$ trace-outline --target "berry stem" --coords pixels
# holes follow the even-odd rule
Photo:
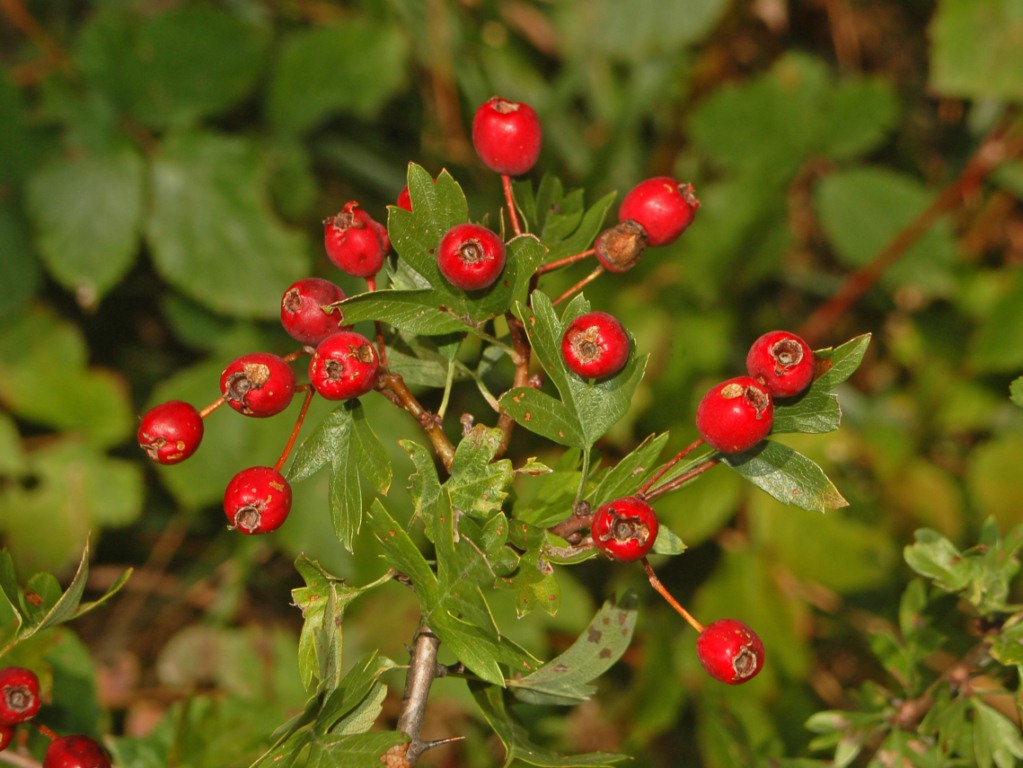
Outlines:
[[[646,572],[651,585],[669,604],[672,608],[682,616],[685,620],[698,634],[704,632],[704,626],[683,607],[671,594],[656,575],[645,556],[641,561]]]
[[[315,389],[311,386],[305,386],[305,396],[299,413],[294,426],[281,454],[274,466],[275,471],[280,472],[292,449],[306,417],[311,402],[315,393]]]
[[[381,366],[387,366],[386,346],[384,340],[383,325],[380,320],[375,320],[375,324],[376,338],[378,350],[378,354]],[[365,277],[368,292],[373,292],[377,291],[376,276]]]
[[[537,268],[535,275],[541,275],[582,260],[595,254],[595,249],[591,248],[590,249],[544,264]]]
[[[506,319],[514,347],[513,359],[516,366],[513,382],[513,388],[529,386],[529,372],[531,349],[525,329],[520,320],[510,312],[506,312]],[[497,458],[503,455],[508,448],[515,425],[514,419],[506,413],[501,412],[496,427],[502,431],[502,439],[495,456]]]
[[[444,432],[436,415],[424,408],[405,383],[401,375],[389,372],[381,372],[377,387],[393,402],[411,415],[425,431],[444,467],[449,471],[454,455],[454,446]]]
[[[226,401],[225,397],[222,394],[220,397],[199,411],[199,416],[204,419],[211,413],[223,405]]]
[[[696,477],[719,463],[720,458],[710,458],[696,465],[679,476],[656,487],[646,491],[643,495],[648,502],[678,489]]]
[[[684,458],[690,453],[705,442],[702,437],[695,440],[676,454],[673,458],[664,464],[647,480],[637,489],[635,495],[645,499],[648,490],[672,467]]]
[[[554,300],[552,301],[552,305],[555,306],[577,293],[587,285],[592,282],[604,272],[604,266],[598,266],[595,270],[572,286]]]
[[[521,235],[522,231],[513,195],[511,177],[507,174],[501,174],[502,185],[512,227],[515,236]]]
[[[37,721],[33,721],[33,724],[39,732],[45,736],[52,741],[58,739],[58,734],[51,729]]]

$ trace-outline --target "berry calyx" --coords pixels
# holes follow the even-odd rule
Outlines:
[[[324,221],[324,243],[328,258],[341,270],[353,276],[367,278],[375,276],[381,268],[390,245],[385,226],[371,218],[359,205],[356,201],[347,202],[340,213]]]
[[[271,467],[256,466],[240,471],[229,482],[224,494],[223,507],[231,528],[250,535],[270,533],[280,527],[288,517],[292,502],[292,493],[290,485],[280,472]]]
[[[316,277],[309,277],[300,280],[291,285],[282,297],[280,317],[283,328],[293,338],[302,344],[315,346],[328,336],[339,331],[343,322],[343,312],[339,309],[325,309],[330,306],[347,298],[341,288],[328,280]]]
[[[142,418],[137,433],[137,442],[151,460],[166,465],[179,463],[194,454],[201,442],[204,432],[203,419],[195,407],[183,401],[171,400],[153,407]]]
[[[647,242],[647,236],[644,228],[631,218],[600,232],[594,244],[595,255],[598,261],[609,273],[624,273],[634,267],[644,252]]]
[[[627,362],[630,350],[630,340],[622,324],[613,316],[604,312],[595,311],[582,315],[571,322],[562,335],[561,352],[567,367],[576,374],[588,378],[605,378],[619,373]]]
[[[375,388],[379,371],[379,359],[376,349],[367,338],[354,331],[341,331],[327,338],[318,345],[309,363],[309,374],[310,384],[322,397],[332,400],[340,400],[358,397]]]
[[[629,562],[641,559],[651,550],[656,539],[659,525],[655,512],[647,502],[635,496],[628,496],[602,505],[594,514],[591,524],[591,536],[596,547],[614,560],[622,562]]]
[[[295,392],[296,383],[293,371],[284,359],[271,353],[251,353],[238,358],[230,363],[221,374],[220,389],[228,405],[243,415],[262,418],[272,416],[284,410],[291,402]]]
[[[774,397],[793,397],[803,392],[813,381],[815,369],[815,357],[808,344],[800,337],[786,331],[772,331],[763,335],[754,342],[749,351],[746,362],[749,375],[762,383],[765,389]]]
[[[442,238],[437,250],[438,267],[442,275],[455,287],[468,291],[485,289],[495,283],[503,270],[506,256],[505,244],[497,234],[483,226],[469,223],[453,226]]]
[[[623,198],[619,211],[619,221],[633,220],[641,226],[646,233],[648,246],[663,246],[675,241],[692,222],[700,205],[692,184],[680,184],[670,177],[662,176],[644,180],[631,189]]]
[[[475,150],[483,163],[492,170],[503,175],[516,176],[527,172],[536,164],[542,144],[542,126],[534,109],[528,104],[493,97],[478,108],[474,116],[472,127],[472,139]]]
[[[764,663],[764,645],[755,632],[744,623],[733,619],[721,619],[706,626],[697,639],[697,655],[706,672],[716,679],[731,685],[735,685],[747,682],[759,673]]]
[[[751,449],[767,436],[773,424],[773,405],[771,397],[766,388],[753,378],[746,376],[730,379],[712,388],[699,403],[696,414],[696,427],[706,442],[719,451],[729,454],[738,453]]]
[[[53,740],[49,745],[46,751],[42,768],[111,768],[111,761],[105,749],[92,738],[82,735],[68,735]]]
[[[40,693],[38,677],[31,670],[21,667],[14,666],[0,669],[0,724],[11,726],[31,720],[37,713],[40,707]]]

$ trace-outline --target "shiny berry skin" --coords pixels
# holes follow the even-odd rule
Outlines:
[[[296,385],[294,374],[287,362],[279,356],[268,353],[251,353],[235,359],[221,372],[220,389],[228,405],[243,415],[262,418],[275,415],[288,407],[294,396]]]
[[[194,454],[201,442],[204,432],[203,420],[196,408],[190,404],[182,401],[173,400],[159,404],[148,411],[142,418],[137,433],[137,442],[150,459],[158,463],[167,465],[179,463]]]
[[[15,732],[15,727],[12,725],[0,725],[0,752],[6,749],[13,739]]]
[[[534,109],[530,105],[493,97],[477,109],[472,123],[472,141],[477,154],[487,167],[500,174],[515,176],[528,172],[537,162],[542,143],[542,126]]]
[[[93,739],[83,735],[68,735],[53,740],[49,745],[44,757],[43,768],[111,768],[111,760],[102,746]]]
[[[630,340],[622,324],[613,316],[604,312],[595,311],[582,315],[571,322],[562,335],[561,350],[565,364],[571,371],[585,378],[604,378],[613,376],[622,370],[628,360],[630,349]]]
[[[591,524],[591,536],[596,547],[612,559],[621,562],[629,562],[641,559],[651,550],[657,537],[659,525],[655,512],[647,502],[634,496],[629,496],[604,504],[594,513]]]
[[[233,477],[225,490],[223,501],[224,512],[232,528],[249,535],[270,533],[280,527],[288,517],[292,502],[292,491],[290,485],[280,472],[270,467],[257,466],[242,470]]]
[[[674,242],[692,222],[700,204],[695,196],[692,184],[681,184],[669,177],[654,177],[640,182],[627,193],[623,199],[619,211],[619,221],[634,220],[643,227],[647,237],[647,246],[662,246]]]
[[[39,681],[34,672],[22,667],[13,666],[0,669],[0,725],[11,726],[31,720],[37,713],[40,706],[40,696]]]
[[[735,685],[747,682],[760,672],[764,661],[764,646],[757,634],[745,624],[733,619],[722,619],[706,626],[697,639],[697,655],[706,672],[716,679],[731,685]]]
[[[772,331],[763,335],[754,342],[749,351],[746,362],[749,375],[762,383],[765,389],[774,397],[793,397],[803,392],[813,381],[815,369],[815,357],[807,343],[797,335],[784,331]]]
[[[505,244],[496,233],[480,225],[465,223],[451,228],[442,238],[437,250],[438,267],[443,276],[455,287],[468,291],[485,289],[496,282],[504,268],[506,255]]]
[[[379,359],[376,349],[367,338],[354,331],[341,331],[329,337],[319,344],[309,363],[309,375],[310,383],[319,395],[329,400],[342,400],[358,397],[372,390],[376,385],[379,369]]]
[[[696,413],[696,426],[705,441],[717,450],[727,454],[739,453],[751,449],[765,438],[770,431],[773,423],[773,403],[769,393],[761,384],[751,377],[735,377],[715,386],[701,400]]]
[[[375,276],[380,270],[390,245],[385,227],[360,208],[356,201],[347,202],[340,213],[324,221],[324,242],[327,256],[339,269],[353,276],[366,278]]]
[[[340,329],[343,321],[343,314],[339,308],[325,311],[325,307],[346,299],[346,295],[340,287],[329,281],[318,277],[309,277],[298,281],[288,288],[282,297],[280,317],[283,328],[293,338],[302,344],[314,346]]]
[[[412,210],[412,204],[408,186],[406,185],[398,196],[396,202],[396,206],[411,213]]]

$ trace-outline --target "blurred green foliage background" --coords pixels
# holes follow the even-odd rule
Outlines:
[[[952,184],[985,141],[1015,126],[1023,93],[1023,16],[1016,0],[432,0],[159,2],[144,0],[72,3],[7,0],[0,8],[0,513],[0,533],[21,573],[50,570],[66,580],[92,532],[92,590],[108,586],[126,565],[139,570],[117,601],[33,651],[92,693],[75,699],[56,678],[52,718],[87,731],[117,733],[134,765],[163,765],[171,743],[198,765],[241,765],[302,696],[294,659],[300,615],[289,606],[295,556],[304,552],[354,583],[369,582],[383,570],[370,541],[350,555],[335,541],[325,510],[325,477],[297,486],[295,512],[280,533],[254,542],[226,531],[218,506],[224,485],[236,470],[275,459],[291,419],[255,421],[215,412],[198,460],[167,468],[148,467],[133,441],[137,414],[164,398],[209,404],[225,363],[248,350],[289,352],[293,345],[276,323],[281,292],[296,278],[315,273],[359,291],[322,256],[319,222],[353,198],[380,220],[404,184],[407,162],[451,171],[465,188],[473,216],[497,215],[501,185],[474,157],[467,129],[475,107],[493,94],[533,104],[544,122],[545,142],[539,168],[585,190],[588,203],[659,173],[694,182],[702,204],[696,223],[677,244],[648,252],[632,273],[603,277],[585,291],[592,304],[622,317],[652,362],[632,409],[601,447],[610,462],[653,432],[669,431],[675,451],[694,438],[694,405],[708,385],[741,369],[749,342],[773,327],[795,329]],[[760,679],[740,690],[726,689],[699,674],[690,634],[644,586],[642,572],[595,562],[564,576],[559,616],[510,622],[517,640],[544,657],[565,646],[609,594],[636,587],[646,596],[634,649],[603,681],[598,699],[568,712],[535,712],[533,729],[562,750],[629,751],[640,765],[752,765],[748,758],[806,754],[805,720],[816,710],[846,704],[844,690],[872,674],[862,635],[891,623],[908,574],[899,552],[921,525],[967,545],[989,515],[1005,528],[1023,521],[1023,415],[1008,402],[1008,384],[1023,369],[1023,164],[1012,154],[991,160],[992,172],[956,186],[952,201],[861,299],[812,338],[821,347],[873,332],[868,361],[841,393],[846,421],[837,434],[791,441],[825,468],[851,505],[825,517],[786,507],[720,470],[657,504],[662,518],[691,548],[682,558],[656,563],[665,581],[703,616],[738,615],[759,629],[771,659]],[[489,766],[498,758],[468,694],[439,682],[426,734],[468,738],[423,758],[430,765]],[[391,592],[351,606],[345,643],[401,658],[418,616],[412,596]],[[381,398],[365,398],[370,417],[398,467],[413,469],[396,442],[417,428]],[[547,450],[520,430],[511,449],[519,459]],[[548,278],[552,296],[586,274],[580,267]],[[452,409],[478,409],[478,396],[466,390]],[[401,511],[404,482],[396,480],[390,506]],[[195,689],[220,694],[181,703]],[[494,612],[514,615],[498,595]]]

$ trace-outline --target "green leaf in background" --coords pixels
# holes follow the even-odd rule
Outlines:
[[[684,5],[668,4],[654,0],[638,0],[625,4],[611,0],[596,0],[587,9],[586,17],[592,15],[586,27],[588,45],[602,56],[628,61],[638,61],[678,49],[698,41],[711,30],[728,8],[727,0],[692,0]]]
[[[101,298],[123,278],[136,259],[143,206],[144,163],[138,154],[127,146],[103,154],[90,153],[51,163],[39,169],[29,181],[27,205],[35,227],[38,250],[50,274],[63,286],[73,292],[81,305],[94,308]]]
[[[976,730],[973,738],[974,746],[974,755],[978,768],[990,768],[995,765],[999,768],[1010,768],[1019,764],[1023,757],[1023,738],[1018,725],[1004,714],[986,703],[979,697],[970,697],[970,706],[973,711]]]
[[[145,232],[155,265],[164,278],[186,294],[216,312],[248,318],[278,318],[282,293],[291,283],[306,275],[310,267],[304,237],[285,228],[269,207],[264,174],[255,146],[243,139],[196,133],[175,135],[164,142],[152,163],[152,202]]]
[[[929,86],[935,92],[944,96],[982,100],[989,99],[1016,101],[1023,99],[1023,83],[1017,75],[1023,68],[1023,48],[1019,45],[1023,32],[1023,17],[1019,0],[940,0],[929,28],[931,47]]]
[[[1023,376],[1014,380],[1013,381],[1010,386],[1010,400],[1017,406],[1023,407]]]
[[[0,321],[17,317],[26,312],[29,303],[42,281],[42,270],[33,246],[27,221],[11,202],[0,203],[0,285],[5,286],[4,302],[0,302]]]
[[[112,446],[125,439],[133,430],[133,419],[123,381],[111,372],[87,367],[87,348],[79,329],[48,311],[36,310],[0,326],[0,399],[11,412],[24,420],[56,429],[75,433],[97,447]]]
[[[1003,290],[990,302],[976,330],[969,349],[971,362],[981,373],[1015,373],[1023,366],[1023,273],[1018,271],[1007,277]]]
[[[818,465],[793,449],[769,439],[753,452],[720,456],[723,462],[751,482],[781,502],[808,510],[821,512],[846,506],[848,503]]]
[[[502,688],[473,684],[470,689],[483,715],[506,749],[506,757],[501,766],[507,768],[519,762],[544,768],[598,768],[617,764],[628,759],[627,755],[618,755],[606,753],[591,753],[568,756],[561,755],[531,741],[527,730],[508,708]]]
[[[272,72],[266,108],[270,122],[282,132],[297,133],[307,131],[334,114],[346,112],[365,118],[370,117],[403,87],[407,74],[408,45],[405,38],[396,27],[347,13],[343,20],[317,28],[293,32],[284,42],[279,58]]]
[[[815,190],[815,200],[822,227],[837,255],[844,265],[853,269],[864,266],[930,203],[933,193],[915,179],[880,168],[859,167],[824,176]],[[958,286],[955,269],[959,253],[947,221],[938,221],[881,276],[881,283],[889,288],[908,285],[931,296],[949,296]]]
[[[590,697],[597,689],[590,683],[605,673],[623,655],[630,645],[637,616],[635,595],[627,595],[618,601],[610,600],[605,603],[585,629],[569,648],[530,674],[508,683],[520,700],[533,703],[572,705]]]

